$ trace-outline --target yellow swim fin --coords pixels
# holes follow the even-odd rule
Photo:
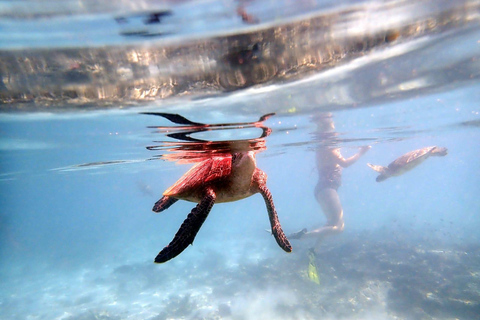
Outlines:
[[[320,281],[319,278],[315,261],[315,255],[313,251],[310,251],[308,255],[309,255],[308,275],[308,277],[310,280],[311,281],[319,285],[320,285]]]

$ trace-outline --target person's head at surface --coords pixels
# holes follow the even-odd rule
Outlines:
[[[318,147],[328,147],[326,148],[336,147],[337,143],[337,134],[335,130],[335,127],[332,113],[328,112],[321,112],[313,115],[312,121],[316,124],[317,128],[315,133],[315,137],[318,143]]]
[[[324,132],[325,133],[331,133],[335,131],[335,127],[332,113],[328,112],[320,112],[322,113],[318,113],[313,116],[313,122],[316,123],[317,127],[317,132],[320,133]]]

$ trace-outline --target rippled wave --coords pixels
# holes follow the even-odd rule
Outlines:
[[[282,1],[275,9],[250,3],[221,7],[212,4],[189,15],[181,10],[192,3],[159,2],[145,10],[151,2],[134,9],[119,5],[114,9],[96,8],[93,2],[85,2],[90,14],[85,17],[83,10],[73,10],[68,16],[64,12],[31,14],[13,14],[5,4],[1,15],[0,56],[0,96],[1,110],[50,110],[72,108],[116,108],[148,102],[168,103],[171,98],[193,100],[243,90],[249,87],[259,88],[295,84],[301,79],[306,79],[301,88],[320,85],[316,76],[326,77],[322,95],[307,95],[306,102],[321,107],[326,103],[342,108],[353,107],[359,103],[425,89],[431,90],[454,81],[472,81],[478,78],[478,63],[473,59],[479,51],[475,42],[469,55],[455,57],[447,63],[404,69],[406,75],[381,64],[386,61],[398,69],[394,57],[412,54],[426,54],[440,41],[444,41],[441,46],[445,51],[453,32],[456,41],[476,37],[480,14],[480,1],[425,1],[406,1],[364,2],[346,7],[314,5],[311,9],[301,1],[298,10],[288,17]],[[349,66],[341,79],[332,79],[324,72],[338,66]],[[275,100],[284,100],[283,92],[273,90]],[[287,111],[293,107],[280,102],[278,109]],[[291,87],[288,94],[295,94],[297,89]],[[365,90],[361,83],[367,83],[370,90]],[[353,79],[355,86],[345,78]]]

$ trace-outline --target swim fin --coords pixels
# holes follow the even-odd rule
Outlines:
[[[316,264],[315,259],[315,252],[314,254],[313,250],[310,250],[308,255],[309,257],[308,273],[308,277],[310,280],[311,281],[319,285],[320,285],[320,281],[319,278]]]

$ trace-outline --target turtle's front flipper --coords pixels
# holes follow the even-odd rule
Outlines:
[[[167,196],[163,196],[160,200],[157,201],[152,209],[152,211],[156,212],[157,213],[161,212],[167,209],[176,202],[178,201],[178,199]]]
[[[155,263],[163,263],[179,255],[189,245],[193,243],[195,237],[208,215],[215,202],[216,196],[213,190],[209,189],[206,195],[203,199],[191,212],[181,226],[168,246],[161,250],[155,259]]]
[[[272,230],[272,233],[276,240],[278,244],[283,250],[287,252],[291,252],[292,248],[290,244],[281,227],[276,210],[275,209],[271,193],[270,192],[266,185],[259,186],[259,191],[264,199],[266,204],[270,222]]]

